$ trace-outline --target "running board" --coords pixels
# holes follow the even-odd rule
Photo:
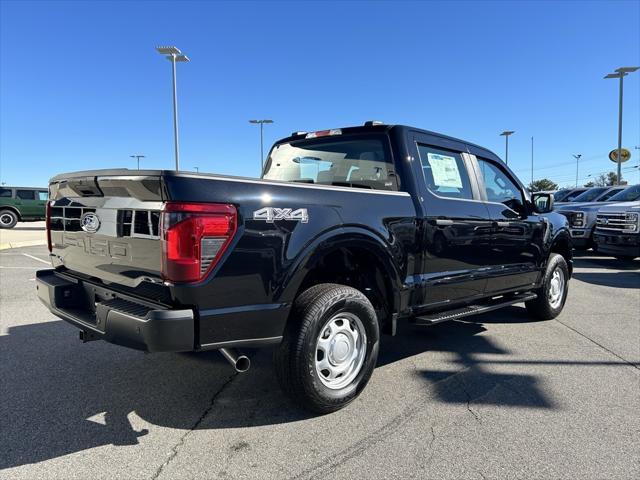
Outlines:
[[[507,297],[499,297],[480,304],[471,305],[452,310],[418,316],[414,319],[416,325],[427,326],[442,322],[487,312],[515,304],[535,299],[538,296],[534,293],[523,293],[521,294],[511,295]]]

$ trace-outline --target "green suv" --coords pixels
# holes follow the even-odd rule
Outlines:
[[[18,221],[33,221],[44,220],[46,215],[46,205],[48,198],[48,190],[44,188],[16,187],[0,186],[0,228],[5,229],[9,229],[14,227]]]

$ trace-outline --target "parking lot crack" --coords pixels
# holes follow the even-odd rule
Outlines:
[[[635,369],[640,370],[640,364],[632,362],[623,357],[619,355],[615,352],[598,342],[574,328],[564,323],[557,319],[554,320],[559,323],[568,329],[576,333],[591,342],[605,351],[626,363],[628,365],[635,368]]]
[[[234,379],[238,375],[233,373],[225,382],[213,395],[210,400],[208,405],[200,416],[189,429],[188,431],[183,434],[172,448],[166,461],[160,465],[151,477],[151,480],[157,480],[164,470],[175,458],[179,452],[180,448],[184,445],[188,436],[201,425],[201,424],[214,407],[218,397]]]
[[[466,386],[462,380],[459,380],[459,384],[465,394],[467,399],[466,402],[466,407],[468,411],[472,414],[476,421],[480,423],[482,423],[481,419],[478,413],[471,408],[471,404],[472,398],[466,387]]]

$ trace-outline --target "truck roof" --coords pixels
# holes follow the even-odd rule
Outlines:
[[[444,140],[462,143],[468,146],[485,152],[487,156],[493,159],[500,159],[495,153],[477,144],[461,139],[436,132],[431,131],[416,127],[399,124],[387,124],[371,122],[366,122],[366,124],[358,126],[341,127],[342,134],[374,133],[372,132],[385,133],[393,129],[409,130],[440,138]],[[296,132],[290,136],[278,140],[273,144],[286,143],[293,141],[305,139],[307,134],[312,132]]]

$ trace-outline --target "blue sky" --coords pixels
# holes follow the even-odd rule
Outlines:
[[[14,2],[2,0],[0,8],[0,181],[10,184],[45,185],[49,177],[59,172],[91,168],[136,167],[130,154],[145,153],[142,165],[151,168],[173,168],[173,153],[170,64],[154,51],[156,44],[177,44],[193,61],[178,68],[182,168],[250,176],[259,175],[259,134],[248,118],[273,118],[276,123],[264,129],[267,144],[296,130],[314,130],[359,124],[368,119],[413,125],[467,139],[504,155],[504,138],[498,134],[505,129],[517,130],[510,140],[510,164],[525,183],[530,180],[530,137],[535,137],[535,178],[548,177],[565,186],[575,183],[575,154],[581,153],[580,180],[615,167],[605,156],[617,143],[617,81],[601,78],[618,66],[640,65],[640,1],[500,2],[151,2]],[[638,165],[640,138],[640,71],[625,78],[624,144],[634,156],[625,166]],[[636,183],[640,178],[636,168],[626,177]]]

